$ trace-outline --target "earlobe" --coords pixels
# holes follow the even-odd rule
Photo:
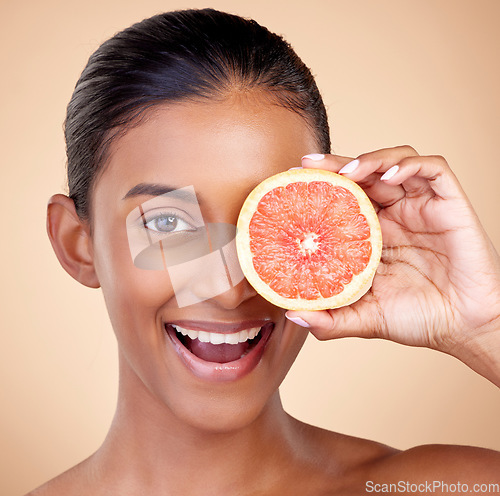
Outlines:
[[[65,195],[57,194],[50,198],[47,209],[47,230],[52,246],[61,265],[72,277],[84,285],[93,288],[98,288],[100,285],[95,271],[89,226],[78,217],[73,201]]]

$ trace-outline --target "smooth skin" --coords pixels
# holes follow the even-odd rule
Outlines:
[[[202,201],[201,209],[206,222],[236,223],[238,213],[248,193],[266,177],[300,164],[301,157],[319,149],[312,131],[299,115],[273,104],[259,91],[233,95],[222,101],[194,102],[158,107],[111,146],[111,157],[92,194],[92,223],[79,220],[72,201],[64,195],[52,196],[48,209],[48,232],[56,254],[65,270],[84,285],[102,288],[119,347],[120,383],[117,411],[106,440],[92,456],[29,495],[157,495],[208,496],[365,494],[366,480],[384,482],[438,480],[453,482],[493,482],[499,478],[500,454],[486,449],[451,446],[423,446],[402,452],[374,442],[334,433],[297,421],[282,409],[278,388],[306,339],[307,331],[285,318],[285,312],[259,296],[245,280],[221,296],[179,309],[166,272],[138,270],[131,261],[125,227],[127,214],[149,197],[122,199],[130,188],[142,182],[169,184],[179,188],[192,184]],[[500,373],[494,352],[485,352],[480,345],[498,346],[500,304],[498,259],[455,178],[442,158],[420,157],[405,146],[361,156],[359,169],[348,176],[360,183],[381,209],[379,213],[384,234],[391,244],[425,246],[448,255],[444,262],[439,256],[422,257],[420,248],[407,248],[402,256],[412,256],[410,264],[384,262],[390,271],[376,276],[374,290],[350,309],[300,315],[311,324],[310,330],[321,340],[348,335],[380,336],[418,346],[432,346],[447,353],[460,348],[460,358],[495,382]],[[166,343],[163,322],[184,318],[228,322],[269,317],[277,324],[260,364],[250,373],[237,381],[210,384],[194,376]],[[444,306],[445,288],[429,300],[428,287],[445,287],[446,263],[460,286],[460,276],[468,280],[454,305]],[[464,274],[460,264],[469,251],[463,249],[462,237],[473,243],[483,272]],[[339,170],[349,159],[329,155],[322,161],[303,159],[303,166]],[[432,207],[434,184],[441,200],[462,214],[459,234],[456,217],[448,207]],[[380,181],[381,172],[398,163],[403,171],[388,182]],[[419,304],[423,317],[408,317],[402,308]],[[377,317],[376,329],[371,332],[365,323]],[[408,279],[409,269],[427,277]],[[403,305],[399,295],[410,285]],[[417,231],[436,231],[435,235],[413,234]],[[464,332],[474,333],[475,339],[464,339]],[[487,284],[480,299],[475,291]]]

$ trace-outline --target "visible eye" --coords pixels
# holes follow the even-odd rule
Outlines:
[[[144,223],[146,228],[159,233],[168,233],[184,231],[195,231],[196,228],[178,216],[170,213],[163,213],[156,216]]]

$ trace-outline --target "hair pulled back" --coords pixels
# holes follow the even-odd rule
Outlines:
[[[138,121],[144,111],[158,104],[210,98],[222,98],[233,91],[259,88],[268,92],[275,103],[298,113],[303,117],[314,132],[321,152],[330,153],[330,141],[326,110],[312,74],[285,40],[254,21],[211,9],[168,12],[144,20],[118,33],[99,47],[91,56],[78,81],[68,106],[64,129],[66,142],[69,195],[74,201],[77,213],[83,219],[90,219],[90,196],[94,184],[106,161],[110,143],[119,134]]]

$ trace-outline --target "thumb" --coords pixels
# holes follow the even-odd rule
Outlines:
[[[370,308],[370,310],[361,308],[364,304],[360,301],[350,306],[334,309],[318,311],[286,311],[285,316],[292,322],[306,328],[319,340],[326,340],[347,337],[355,337],[370,338],[381,337],[381,331],[384,327],[384,318],[379,309]]]

